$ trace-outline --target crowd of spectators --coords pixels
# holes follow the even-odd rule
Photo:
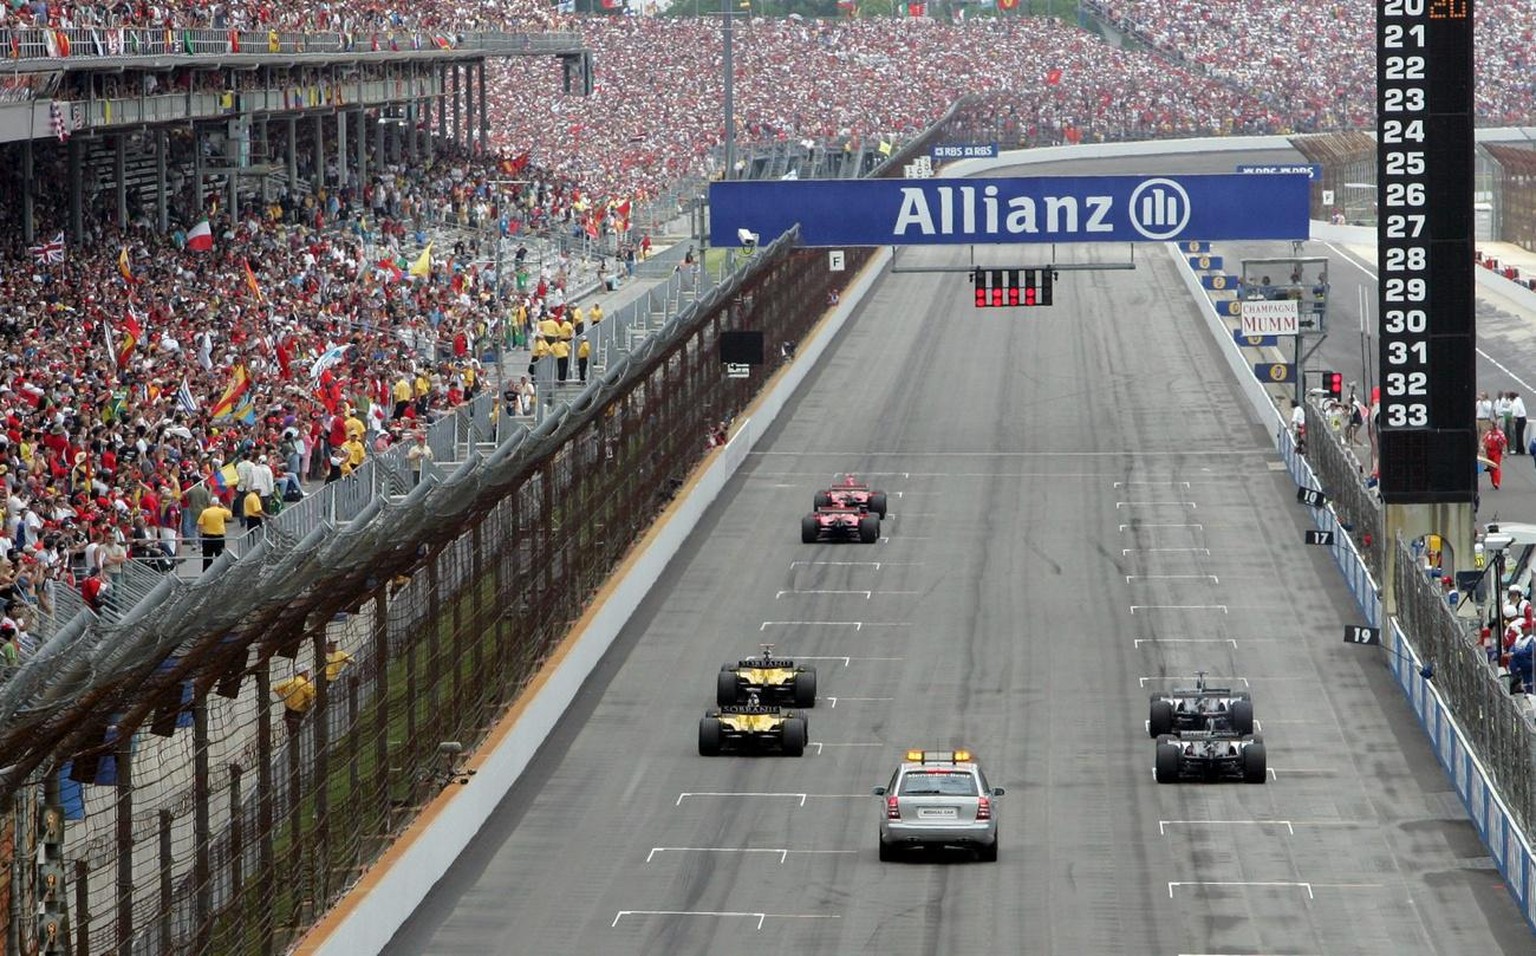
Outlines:
[[[995,18],[948,24],[926,19],[827,21],[761,18],[743,22],[734,30],[734,99],[739,141],[827,139],[888,136],[925,128],[963,94],[990,95],[1020,131],[1017,142],[1206,133],[1274,128],[1282,122],[1253,99],[1214,80],[1146,56],[1115,50],[1088,32],[1052,19]],[[584,20],[581,30],[596,62],[596,88],[590,101],[566,99],[550,104],[531,92],[559,83],[558,65],[535,59],[512,60],[497,68],[490,87],[498,118],[494,139],[512,150],[531,142],[535,160],[602,193],[649,196],[679,176],[715,174],[711,151],[723,140],[721,34],[718,22],[691,19],[625,17]]]
[[[556,23],[552,5],[538,0],[472,0],[466,3],[449,0],[421,0],[408,6],[346,0],[281,3],[270,0],[237,4],[201,0],[154,2],[147,0],[101,0],[97,2],[60,2],[56,0],[11,0],[0,5],[0,28],[134,27],[188,29],[311,31],[358,33],[398,31],[468,31],[490,29],[544,29]]]
[[[51,587],[95,574],[87,593],[100,602],[125,561],[173,552],[196,533],[187,490],[200,485],[240,509],[235,487],[254,471],[277,489],[336,477],[487,385],[484,357],[563,306],[569,262],[515,262],[503,275],[510,298],[495,302],[484,254],[467,235],[477,230],[585,232],[617,203],[643,203],[680,178],[716,175],[723,79],[719,23],[697,19],[601,17],[578,22],[598,66],[593,97],[561,96],[559,66],[550,58],[514,58],[491,68],[496,155],[445,154],[420,168],[371,160],[369,183],[344,187],[333,160],[319,193],[296,190],[273,203],[214,209],[211,251],[187,248],[192,216],[183,186],[174,234],[160,234],[141,213],[124,225],[91,216],[58,264],[39,264],[14,238],[0,243],[0,477],[8,502],[0,540],[0,598],[47,607]],[[739,141],[869,141],[918,131],[964,95],[974,99],[967,117],[1010,145],[1368,126],[1373,112],[1364,0],[1313,7],[1261,0],[1103,0],[1103,16],[1158,49],[1160,56],[1119,49],[1074,26],[1045,18],[840,20],[742,19],[736,31],[734,90]],[[242,6],[64,5],[39,2],[8,6],[0,23],[133,22],[334,29],[555,21],[547,6],[528,0],[459,6],[431,0],[404,14],[352,3]],[[1480,97],[1485,121],[1530,122],[1532,10],[1510,0],[1486,0],[1480,20]],[[44,238],[64,222],[64,163],[39,159],[38,213]],[[216,418],[219,402],[247,373],[251,384]],[[0,220],[15,220],[15,196],[0,195]],[[435,235],[442,242],[423,260],[421,245]],[[468,230],[444,240],[443,226]]]
[[[1331,0],[1321,3],[1298,3],[1293,0],[1086,0],[1113,27],[1132,36],[1169,60],[1227,83],[1247,93],[1301,131],[1375,127],[1375,0]],[[1476,111],[1481,125],[1524,125],[1536,114],[1536,5],[1526,0],[1480,0],[1476,7]]]
[[[504,172],[500,160],[450,153],[423,167],[383,166],[363,188],[336,187],[212,214],[213,249],[195,251],[185,228],[161,235],[140,215],[123,229],[92,219],[88,241],[68,245],[60,263],[41,263],[14,240],[0,251],[0,489],[6,501],[0,548],[0,599],[51,612],[56,587],[77,586],[94,607],[108,603],[127,562],[142,559],[164,569],[196,548],[199,511],[220,501],[240,517],[251,491],[294,499],[306,483],[341,479],[369,457],[399,442],[414,443],[427,423],[486,388],[503,385],[491,357],[561,307],[572,264],[566,252],[539,261],[514,237],[504,270],[503,299],[495,299],[488,252],[476,245],[481,228],[519,233],[542,223],[574,228],[568,185],[529,166],[518,194],[505,197],[488,182]]]

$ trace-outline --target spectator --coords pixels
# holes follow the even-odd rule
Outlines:
[[[284,721],[290,734],[296,734],[301,728],[305,717],[314,704],[317,693],[311,679],[311,671],[306,668],[287,679],[273,684],[271,690],[282,703],[284,707]]]
[[[338,642],[334,639],[329,639],[327,643],[325,677],[327,682],[333,684],[337,682],[343,671],[353,663],[354,659],[351,655],[339,648]]]
[[[224,552],[227,521],[233,520],[234,514],[219,501],[214,501],[203,509],[198,518],[198,526],[201,536],[203,570],[207,571],[218,557]]]
[[[425,431],[416,431],[415,436],[415,441],[407,452],[407,456],[411,469],[413,486],[420,485],[423,465],[433,460],[433,452],[427,441],[427,437]]]

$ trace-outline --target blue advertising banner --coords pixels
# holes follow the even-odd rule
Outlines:
[[[1205,241],[1189,240],[1180,244],[1181,251],[1190,254],[1203,254],[1211,252],[1211,243]]]
[[[719,246],[766,244],[799,223],[801,245],[815,247],[947,244],[1162,241],[1198,236],[1201,241],[1307,239],[1309,183],[1305,177],[1222,174],[1167,177],[1125,176],[894,180],[719,181],[710,185],[711,244]]]
[[[1221,271],[1223,267],[1223,257],[1212,255],[1199,255],[1188,257],[1189,267],[1194,271]]]
[[[1295,382],[1295,366],[1288,363],[1256,363],[1254,367],[1254,373],[1261,383],[1272,384],[1286,384]]]
[[[1237,276],[1219,273],[1202,275],[1199,277],[1204,288],[1215,291],[1235,291],[1240,283]]]
[[[995,143],[983,144],[943,144],[932,146],[932,158],[936,160],[949,160],[971,158],[996,158],[999,154],[999,145]]]
[[[1236,344],[1241,347],[1255,347],[1278,346],[1280,337],[1272,335],[1250,336],[1244,335],[1242,331],[1239,329],[1232,332]],[[1269,367],[1267,363],[1263,367],[1267,371]]]
[[[1316,180],[1322,178],[1322,166],[1315,164],[1277,164],[1273,165],[1236,165],[1236,171],[1241,174],[1276,175],[1289,175],[1306,174],[1310,180]]]

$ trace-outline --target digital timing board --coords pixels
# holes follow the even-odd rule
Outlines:
[[[1388,504],[1471,503],[1476,491],[1474,232],[1473,15],[1472,0],[1377,0],[1379,355],[1380,494]]]

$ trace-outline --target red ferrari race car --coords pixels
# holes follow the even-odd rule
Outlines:
[[[861,482],[855,475],[847,475],[840,483],[826,490],[816,492],[814,499],[814,506],[817,510],[830,505],[845,508],[855,508],[861,511],[873,512],[883,519],[887,512],[887,496],[884,491],[872,490],[868,484]]]
[[[822,539],[833,540],[856,540],[862,543],[876,543],[880,536],[880,516],[872,511],[866,511],[855,507],[819,506],[813,513],[802,518],[802,543],[814,543]]]

